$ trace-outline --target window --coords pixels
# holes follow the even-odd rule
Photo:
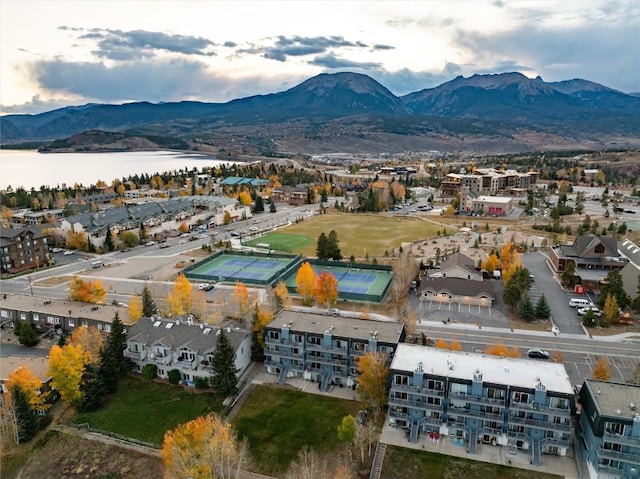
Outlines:
[[[110,324],[98,323],[98,325],[97,326],[99,331],[104,332],[110,332]]]
[[[9,318],[11,317],[10,313],[6,310],[0,310],[0,317],[5,318]]]
[[[321,343],[321,339],[320,337],[312,336],[308,339],[309,344],[316,345],[320,345]]]
[[[295,334],[291,337],[293,338],[292,341],[298,343],[302,343],[303,341],[303,336],[300,334]]]
[[[68,326],[71,327],[75,327],[75,321],[71,319],[69,319],[68,322]]]
[[[624,434],[624,425],[620,423],[610,422],[605,422],[605,431],[608,433],[613,434],[617,434],[621,435]]]
[[[21,312],[20,315],[20,319],[22,320],[26,320],[27,318],[27,317],[26,313]]]
[[[366,345],[365,343],[355,342],[354,345],[354,350],[363,352],[366,351]]]
[[[39,322],[40,318],[39,319],[39,314],[35,313],[33,315],[33,320],[37,322]]]
[[[279,338],[279,332],[275,331],[269,331],[267,336],[269,339],[278,340]]]
[[[427,397],[427,401],[425,401],[429,404],[439,406],[441,405],[441,398],[435,397]]]
[[[395,377],[394,381],[396,385],[401,385],[405,386],[408,385],[408,376],[402,375],[395,375]]]
[[[428,380],[427,385],[428,389],[439,391],[443,391],[443,385],[442,381],[436,380],[430,379],[432,380]]]
[[[49,324],[60,325],[60,318],[51,316],[48,316],[47,319],[47,323]]]

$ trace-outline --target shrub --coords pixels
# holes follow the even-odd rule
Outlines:
[[[142,369],[142,373],[145,378],[151,380],[155,379],[157,376],[157,366],[153,364],[146,364]]]
[[[195,380],[195,384],[196,388],[204,389],[208,387],[209,387],[209,379],[206,377],[196,377]]]
[[[181,378],[181,376],[180,371],[176,369],[173,369],[168,372],[168,379],[171,384],[178,384]]]

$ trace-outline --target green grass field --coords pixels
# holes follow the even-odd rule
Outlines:
[[[283,230],[265,235],[244,244],[255,246],[259,243],[269,243],[273,249],[308,256],[315,256],[317,240],[322,231],[328,235],[332,229],[337,232],[340,246],[343,257],[348,258],[352,255],[359,258],[366,256],[383,256],[385,252],[391,253],[393,249],[398,247],[404,242],[413,242],[424,238],[435,237],[438,230],[442,231],[444,227],[422,220],[414,218],[401,218],[376,215],[330,213],[316,216],[310,219],[293,225]],[[455,228],[449,226],[445,229],[450,233],[455,232]],[[281,250],[277,247],[287,248]]]
[[[443,479],[478,478],[487,479],[559,479],[563,476],[521,469],[428,452],[391,446],[387,448],[381,479],[395,479],[400,477],[406,479],[420,479],[424,478]]]
[[[284,472],[296,457],[302,446],[308,445],[320,454],[332,451],[342,446],[338,443],[336,429],[343,417],[350,414],[356,416],[359,403],[270,386],[259,385],[252,391],[233,422],[234,427],[240,436],[247,438],[251,454],[259,472],[266,474],[278,474]]]
[[[71,418],[70,422],[78,424],[87,423],[93,428],[105,430],[155,444],[161,445],[166,431],[174,429],[178,425],[211,412],[219,412],[222,408],[222,399],[210,393],[186,390],[179,386],[154,382],[136,377],[126,377],[121,382],[117,393],[109,397],[105,406],[96,411],[88,413],[78,413]]]

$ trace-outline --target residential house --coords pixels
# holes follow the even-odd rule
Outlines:
[[[580,402],[582,407],[577,435],[588,469],[590,478],[623,479],[638,479],[640,472],[640,385],[619,383],[590,379],[586,379],[579,393]]]
[[[33,227],[19,228],[8,228],[0,225],[0,272],[5,273],[17,273],[31,269],[44,266],[49,263],[50,257],[47,238],[40,230]]]
[[[369,320],[337,315],[288,310],[282,310],[271,323],[266,326],[264,334],[265,342],[265,365],[268,373],[279,375],[279,383],[284,383],[287,377],[300,377],[310,381],[318,382],[320,390],[327,391],[333,386],[345,387],[355,387],[355,379],[357,375],[357,359],[368,352],[379,352],[385,354],[390,362],[398,343],[406,338],[403,323]]]
[[[37,332],[45,332],[53,329],[57,334],[73,332],[79,326],[94,326],[100,331],[106,334],[111,331],[111,324],[116,314],[127,328],[131,323],[126,310],[120,307],[109,305],[99,305],[62,299],[51,299],[35,296],[16,294],[4,294],[0,299],[0,322],[14,324],[18,321],[28,322]]]
[[[461,253],[456,253],[441,262],[439,270],[433,270],[428,276],[432,278],[455,278],[473,281],[482,281],[483,279],[482,273],[476,269],[476,261],[469,257]]]
[[[622,277],[624,290],[633,301],[639,294],[638,283],[640,276],[640,247],[627,238],[625,238],[622,242],[619,250],[623,256],[629,260],[629,261],[620,271]]]
[[[495,298],[495,293],[492,281],[479,281],[454,277],[431,277],[429,276],[422,279],[416,291],[421,301],[432,301],[442,303],[448,303],[491,307]],[[462,268],[454,268],[454,273],[463,271]]]
[[[409,344],[399,344],[391,365],[388,419],[390,425],[407,429],[409,442],[416,443],[425,435],[431,437],[450,436],[453,444],[465,447],[469,454],[478,454],[483,447],[505,447],[514,452],[519,450],[528,452],[532,464],[541,465],[543,453],[564,456],[569,452],[571,432],[571,415],[573,403],[573,390],[563,364],[445,350]]]
[[[180,370],[181,378],[186,384],[194,385],[197,378],[208,379],[212,374],[211,364],[216,349],[217,339],[221,333],[220,328],[193,320],[191,315],[170,320],[157,317],[142,318],[128,329],[127,348],[123,354],[133,362],[135,371],[141,372],[146,364],[157,365],[159,378],[167,378],[170,370]],[[227,326],[224,331],[235,351],[235,365],[238,377],[247,369],[251,359],[251,332],[238,328]]]
[[[492,168],[477,168],[471,173],[449,173],[446,178],[441,182],[441,196],[453,196],[462,191],[462,187],[467,187],[470,193],[474,193],[480,195],[495,195],[499,193],[503,193],[515,196],[520,196],[529,189],[535,187],[538,176],[538,172],[527,172],[523,173],[512,170],[499,171]]]
[[[614,237],[587,235],[577,236],[572,245],[562,245],[553,247],[550,251],[549,258],[556,272],[561,274],[571,262],[575,264],[576,271],[575,275],[579,284],[584,285],[587,290],[599,290],[601,284],[611,270],[624,268],[629,261],[628,257],[619,255],[617,242]]]

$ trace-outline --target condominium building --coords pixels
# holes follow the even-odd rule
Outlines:
[[[355,387],[355,379],[357,375],[357,358],[369,352],[377,352],[385,354],[390,362],[398,343],[406,338],[403,323],[370,320],[351,317],[341,314],[325,314],[288,310],[282,310],[265,329],[265,365],[268,373],[279,374],[279,383],[284,383],[287,377],[299,377],[312,381],[318,382],[321,390],[326,391],[333,385]]]
[[[640,475],[640,397],[640,385],[628,384],[586,379],[580,391],[579,396],[582,407],[579,425],[576,432],[587,464],[590,478],[623,479],[638,479]]]
[[[472,454],[478,453],[480,447],[507,447],[512,451],[522,450],[530,454],[530,462],[535,465],[542,464],[542,453],[566,456],[569,447],[573,393],[571,384],[563,364],[444,350],[409,344],[399,344],[391,366],[388,416],[390,425],[407,429],[409,433],[409,442],[418,442],[422,433],[436,433],[443,436],[451,436]]]
[[[47,238],[37,229],[32,227],[20,228],[7,228],[0,225],[0,272],[5,273],[16,273],[48,265],[50,260]]]

